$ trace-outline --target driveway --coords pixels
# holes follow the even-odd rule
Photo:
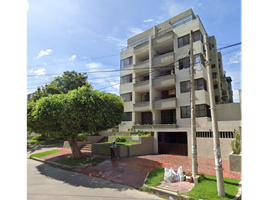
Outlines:
[[[34,199],[47,200],[55,199],[60,200],[72,200],[74,199],[79,200],[92,199],[96,200],[107,199],[111,200],[120,199],[163,199],[154,195],[138,191],[128,186],[113,183],[109,181],[94,177],[87,176],[83,174],[59,169],[37,161],[27,159],[27,192],[28,200]]]

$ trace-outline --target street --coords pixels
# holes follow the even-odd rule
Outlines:
[[[88,176],[78,173],[55,168],[43,163],[29,159],[27,159],[27,199],[29,200],[33,199],[48,200],[54,199],[61,200],[76,199],[76,200],[92,199],[96,200],[105,199],[161,199],[163,199],[154,195],[139,191],[127,186],[122,185],[113,183],[109,181],[98,178]]]

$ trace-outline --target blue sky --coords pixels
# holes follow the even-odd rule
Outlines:
[[[218,48],[239,42],[241,42],[241,2],[237,0],[229,0],[225,1],[209,0],[202,1],[192,0],[177,1],[173,0],[93,0],[78,0],[74,1],[68,0],[37,0],[39,1],[28,0],[29,4],[29,9],[27,15],[27,92],[34,92],[38,86],[51,82],[55,76],[62,75],[65,70],[74,70],[78,72],[87,72],[109,70],[119,70],[120,58],[120,50],[125,47],[128,38],[150,28],[154,25],[158,24],[192,7],[194,13],[200,17],[208,35],[213,35],[216,37]],[[233,81],[234,101],[238,101],[238,94],[237,90],[241,88],[241,46],[237,46],[222,51],[223,56],[223,67],[226,72],[227,76],[231,76]],[[119,93],[119,71],[114,72],[108,72],[88,73],[89,81],[94,87],[94,88],[117,94]]]

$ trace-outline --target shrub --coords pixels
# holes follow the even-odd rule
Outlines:
[[[233,152],[233,154],[240,154],[241,152],[241,137],[239,131],[236,131],[235,129],[234,134],[234,138],[231,143],[232,148]]]
[[[123,136],[116,136],[115,141],[116,142],[126,142],[128,140]]]
[[[86,141],[86,135],[83,133],[79,134],[78,133],[77,140],[78,141],[83,141],[81,142]]]
[[[47,139],[45,137],[40,134],[41,135],[37,135],[32,138],[32,140],[36,140],[41,141]]]

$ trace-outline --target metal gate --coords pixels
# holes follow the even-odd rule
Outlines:
[[[181,155],[188,156],[187,134],[187,132],[158,132],[158,150],[159,154],[168,154]]]

